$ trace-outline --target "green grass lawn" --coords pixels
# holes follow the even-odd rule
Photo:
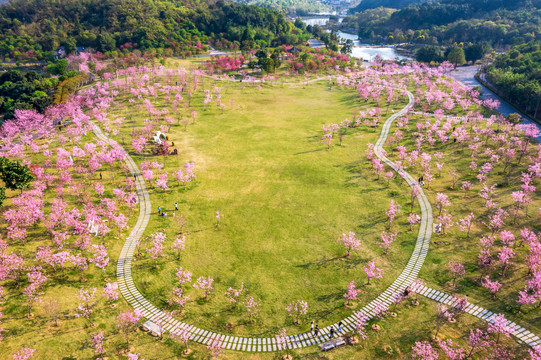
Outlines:
[[[360,303],[366,304],[390,284],[406,264],[417,236],[402,224],[393,226],[400,233],[390,255],[383,256],[378,241],[380,232],[385,229],[385,213],[391,198],[406,206],[405,187],[391,181],[389,188],[383,181],[378,182],[363,159],[366,144],[377,139],[378,133],[350,130],[340,147],[336,139],[329,150],[320,141],[322,125],[340,122],[372,104],[360,103],[354,91],[335,89],[329,91],[326,81],[306,86],[247,87],[236,83],[221,83],[224,104],[234,104],[223,112],[213,106],[205,111],[199,98],[191,101],[198,111],[197,122],[186,127],[173,125],[168,138],[180,149],[180,156],[165,158],[165,168],[171,173],[187,161],[195,161],[197,184],[186,188],[175,186],[164,194],[157,190],[150,190],[154,212],[145,235],[158,231],[166,231],[170,244],[179,230],[172,215],[175,201],[179,203],[179,210],[187,219],[187,247],[179,263],[172,254],[161,260],[156,270],[151,259],[136,261],[133,271],[137,286],[148,299],[159,307],[169,307],[165,302],[175,283],[175,271],[180,266],[193,272],[195,277],[210,276],[215,279],[215,291],[209,301],[203,300],[197,290],[187,286],[191,300],[180,318],[203,327],[226,333],[272,337],[280,327],[293,325],[284,309],[288,304],[298,299],[308,301],[309,311],[302,326],[290,327],[292,332],[304,331],[311,318],[323,327],[351,313],[343,307],[346,284],[353,280],[364,289]],[[247,314],[233,309],[223,294],[229,286],[239,288],[242,282],[247,289],[247,293],[262,301],[262,311],[256,322],[249,325]],[[363,241],[362,249],[348,259],[343,257],[345,251],[336,241],[343,232],[354,231]],[[367,287],[362,266],[372,259],[385,271],[384,278]],[[138,125],[142,124],[135,105],[122,113]],[[215,228],[215,214],[218,210],[224,215],[219,228]],[[164,218],[157,215],[158,205],[167,210],[169,216]],[[146,156],[134,156],[136,161],[161,160]],[[395,109],[405,106],[405,99]]]

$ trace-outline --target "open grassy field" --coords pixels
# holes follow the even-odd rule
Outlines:
[[[173,126],[168,136],[180,150],[180,155],[166,158],[164,168],[171,172],[186,162],[194,161],[198,183],[187,188],[176,186],[164,193],[157,189],[152,190],[151,199],[155,212],[147,229],[147,235],[160,230],[166,232],[170,243],[180,229],[174,223],[179,213],[186,217],[187,248],[178,262],[171,253],[155,270],[152,259],[138,260],[133,270],[136,284],[153,303],[167,308],[166,300],[175,282],[176,269],[181,266],[193,272],[195,277],[210,276],[215,279],[215,290],[210,300],[203,300],[197,290],[187,286],[191,299],[181,317],[187,322],[218,331],[244,335],[273,336],[280,327],[288,326],[292,332],[304,331],[311,318],[322,326],[340,319],[351,311],[343,308],[345,287],[353,279],[363,290],[361,303],[369,301],[390,283],[402,269],[412,250],[416,235],[403,226],[393,229],[400,233],[390,255],[383,256],[379,245],[379,234],[385,227],[385,210],[392,198],[402,204],[406,201],[397,184],[379,183],[360,166],[362,154],[368,142],[374,142],[378,134],[359,132],[353,129],[344,137],[342,147],[334,143],[329,150],[320,140],[322,125],[340,122],[372,104],[361,104],[352,91],[335,88],[329,91],[326,81],[305,86],[247,86],[237,83],[217,83],[222,89],[223,102],[233,106],[222,112],[216,106],[206,109],[194,100],[198,114],[195,124]],[[262,313],[254,323],[248,323],[248,317],[243,310],[234,310],[223,294],[228,287],[239,288],[243,282],[248,294],[262,301]],[[302,326],[292,326],[292,319],[287,319],[286,305],[298,299],[308,301],[309,311]],[[344,257],[344,249],[336,242],[343,232],[354,231],[364,244],[350,259]],[[384,278],[368,286],[362,268],[371,259],[385,271]],[[141,114],[133,107],[122,113],[138,125],[142,125]],[[215,226],[216,210],[225,215],[217,230]],[[158,205],[169,213],[165,218],[157,215]],[[172,216],[175,202],[179,203],[179,212]],[[148,156],[135,156],[138,161],[149,160]]]

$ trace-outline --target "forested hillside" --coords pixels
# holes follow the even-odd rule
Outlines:
[[[518,46],[504,54],[497,56],[493,64],[485,70],[485,80],[498,89],[500,93],[511,101],[520,106],[526,112],[533,116],[538,117],[540,114],[539,109],[541,105],[541,42],[536,42]]]
[[[359,29],[359,35],[364,39],[394,43],[409,42],[432,44],[445,44],[487,41],[497,47],[520,44],[541,39],[541,0],[519,0],[515,1],[493,0],[443,0],[437,3],[426,3],[407,7],[398,11],[385,9],[369,9],[347,17],[344,21],[345,25]],[[368,25],[366,21],[367,18],[371,20]]]
[[[410,5],[415,5],[429,1],[430,0],[362,0],[355,8],[351,9],[351,12],[354,13],[370,9],[381,7],[399,9],[406,7]]]
[[[236,3],[250,4],[276,10],[285,14],[303,16],[307,15],[310,13],[325,11],[330,11],[330,6],[326,5],[319,1],[315,0],[235,0]]]
[[[122,0],[14,0],[0,8],[0,58],[7,60],[41,60],[52,56],[54,51],[60,46],[65,46],[67,53],[75,52],[77,45],[103,52],[118,50],[127,51],[139,50],[144,51],[162,51],[167,55],[188,55],[201,50],[211,36],[213,40],[219,40],[219,44],[232,48],[247,48],[297,42],[308,37],[276,11],[249,5],[226,3],[222,1],[210,3],[196,1]]]

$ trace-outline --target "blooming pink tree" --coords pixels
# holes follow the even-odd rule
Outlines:
[[[132,332],[136,330],[137,323],[142,316],[141,310],[135,309],[132,313],[129,309],[124,312],[121,312],[117,317],[117,321],[116,325],[120,332],[124,334],[126,341],[126,349],[130,350],[129,349],[129,336]]]
[[[390,206],[388,210],[386,210],[386,214],[389,222],[389,226],[391,226],[397,214],[401,213],[401,206],[397,204],[394,200],[391,199],[390,204]]]
[[[181,288],[185,282],[186,283],[191,282],[192,277],[192,273],[191,272],[187,270],[183,270],[182,266],[181,268],[180,266],[179,269],[177,271],[176,276],[180,286]]]
[[[181,251],[185,249],[185,246],[186,236],[181,235],[177,235],[176,239],[175,240],[172,245],[172,248],[177,251],[177,260],[180,260],[181,252]]]
[[[450,200],[449,202],[448,196],[442,193],[437,193],[436,196],[436,200],[435,205],[439,212],[438,215],[441,215],[442,210],[447,207],[451,205]]]
[[[356,288],[354,281],[353,280],[348,284],[346,293],[343,294],[343,298],[344,296],[347,300],[346,306],[347,305],[349,305],[351,300],[357,300],[357,297],[360,291],[360,290]]]
[[[219,335],[213,339],[210,344],[207,345],[207,348],[210,352],[213,358],[214,359],[218,359],[223,353],[224,352],[222,340],[221,339],[221,335]]]
[[[244,285],[242,282],[240,289],[234,289],[230,286],[225,293],[225,295],[232,304],[233,302],[233,306],[236,307],[241,295],[244,290]]]
[[[350,253],[352,250],[356,250],[360,247],[361,241],[357,239],[354,232],[350,232],[346,235],[347,234],[342,234],[342,236],[338,241],[342,243],[346,251],[346,256],[350,258]]]
[[[380,235],[381,240],[380,247],[385,249],[384,254],[385,255],[389,254],[390,245],[395,241],[397,234],[396,232],[392,234],[384,231]]]
[[[92,326],[93,322],[90,320],[90,316],[93,312],[93,307],[95,303],[95,294],[97,289],[95,288],[89,290],[82,288],[79,293],[78,297],[82,301],[77,308],[75,316],[78,317],[84,317],[89,321]]]
[[[26,360],[30,359],[33,355],[35,351],[35,349],[27,348],[28,347],[23,347],[14,354],[12,356],[13,359],[16,360]]]
[[[181,328],[180,329],[176,328],[171,330],[170,334],[172,339],[177,342],[181,342],[184,343],[185,347],[182,354],[186,356],[189,352],[188,345],[191,335],[191,334],[187,329]]]
[[[488,275],[487,275],[482,282],[482,286],[489,290],[491,292],[492,298],[496,298],[496,294],[500,289],[502,285],[502,284],[496,281],[491,281]]]
[[[39,297],[43,294],[40,292],[40,288],[47,279],[47,277],[43,275],[41,271],[41,266],[36,268],[27,273],[29,284],[26,288],[23,289],[23,294],[27,297],[28,313],[28,317],[31,317],[31,311],[34,303],[39,301]]]
[[[497,315],[492,317],[489,322],[488,329],[488,333],[497,333],[496,345],[499,343],[500,335],[503,335],[508,338],[513,331],[512,327],[507,326],[507,321],[502,313]]]
[[[218,230],[220,222],[220,220],[225,216],[219,212],[221,211],[216,211],[216,222],[215,226]]]
[[[435,360],[439,358],[438,352],[434,349],[430,343],[426,341],[421,341],[423,342],[416,342],[414,347],[413,345],[412,350],[413,350],[412,357],[413,359],[428,360]]]
[[[166,236],[163,232],[158,232],[152,235],[151,236],[151,247],[147,249],[147,251],[149,255],[154,261],[155,268],[157,268],[157,260],[161,257],[165,256],[163,253],[163,243],[165,240]]]
[[[468,342],[471,347],[470,351],[469,352],[466,357],[466,358],[470,358],[475,350],[488,346],[490,343],[488,340],[488,334],[483,331],[479,329],[474,329],[476,330],[470,330],[470,334],[468,340]]]
[[[170,298],[167,300],[168,304],[177,306],[179,308],[179,312],[182,313],[183,310],[186,303],[189,299],[189,296],[184,295],[184,290],[180,287],[175,287],[171,293],[170,294]]]
[[[287,332],[285,328],[283,328],[275,335],[276,341],[276,343],[279,350],[283,350],[285,349],[287,354],[289,353],[289,349],[291,346],[291,340],[289,336],[288,337]]]
[[[288,311],[289,315],[295,319],[295,324],[299,324],[300,322],[300,318],[308,312],[308,306],[307,302],[301,300],[297,300],[286,307],[286,311]]]
[[[448,268],[451,274],[452,280],[453,280],[452,285],[456,287],[456,280],[464,277],[466,273],[464,265],[458,262],[451,260],[448,264]]]
[[[463,348],[458,347],[453,344],[452,340],[448,339],[449,340],[437,340],[438,345],[444,352],[447,357],[451,360],[461,360],[465,359],[466,356],[465,351]]]
[[[214,281],[211,277],[199,277],[196,282],[196,283],[193,284],[194,288],[200,289],[204,292],[204,296],[205,298],[209,298],[210,294],[213,289],[212,285]]]
[[[475,214],[471,213],[470,214],[459,220],[459,225],[460,231],[466,232],[466,239],[469,239],[469,235],[472,224],[472,221],[474,217],[474,215]]]
[[[368,262],[368,268],[367,266],[363,266],[363,270],[367,276],[368,280],[367,284],[370,284],[370,280],[373,278],[381,278],[382,276],[383,271],[375,266],[375,264],[372,260]]]
[[[249,316],[249,323],[251,323],[253,318],[260,312],[261,308],[261,301],[256,301],[254,297],[247,295],[245,301],[245,307],[247,312]]]
[[[372,314],[373,313],[375,318],[378,319],[383,319],[386,315],[387,317],[388,313],[389,305],[388,305],[382,301],[378,301],[372,310]]]
[[[104,342],[104,333],[103,331],[91,336],[91,346],[94,351],[94,353],[100,358],[104,353],[105,355]]]
[[[109,302],[113,303],[114,301],[118,300],[118,287],[116,284],[108,283],[104,286],[103,294]]]
[[[408,219],[410,226],[410,231],[412,231],[415,224],[419,223],[421,219],[417,214],[411,213],[410,214],[408,217]]]
[[[356,315],[355,326],[355,330],[360,337],[364,340],[368,337],[366,329],[366,326],[368,326],[368,322],[369,318],[368,317],[365,313],[359,312]]]
[[[498,253],[498,257],[502,271],[501,272],[501,276],[504,276],[506,269],[512,264],[511,259],[515,256],[515,252],[510,248],[506,246],[505,246],[500,249]]]

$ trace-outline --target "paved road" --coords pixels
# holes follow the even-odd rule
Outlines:
[[[522,116],[524,124],[535,124],[541,132],[541,125],[537,123],[501,98],[489,89],[484,86],[475,79],[475,75],[479,70],[477,66],[469,66],[465,67],[460,67],[455,71],[453,71],[448,75],[466,85],[471,87],[480,86],[482,89],[481,97],[484,99],[494,99],[499,101],[500,105],[497,109],[502,115],[506,116],[512,113],[518,113]],[[536,138],[537,142],[541,142],[541,136]]]

